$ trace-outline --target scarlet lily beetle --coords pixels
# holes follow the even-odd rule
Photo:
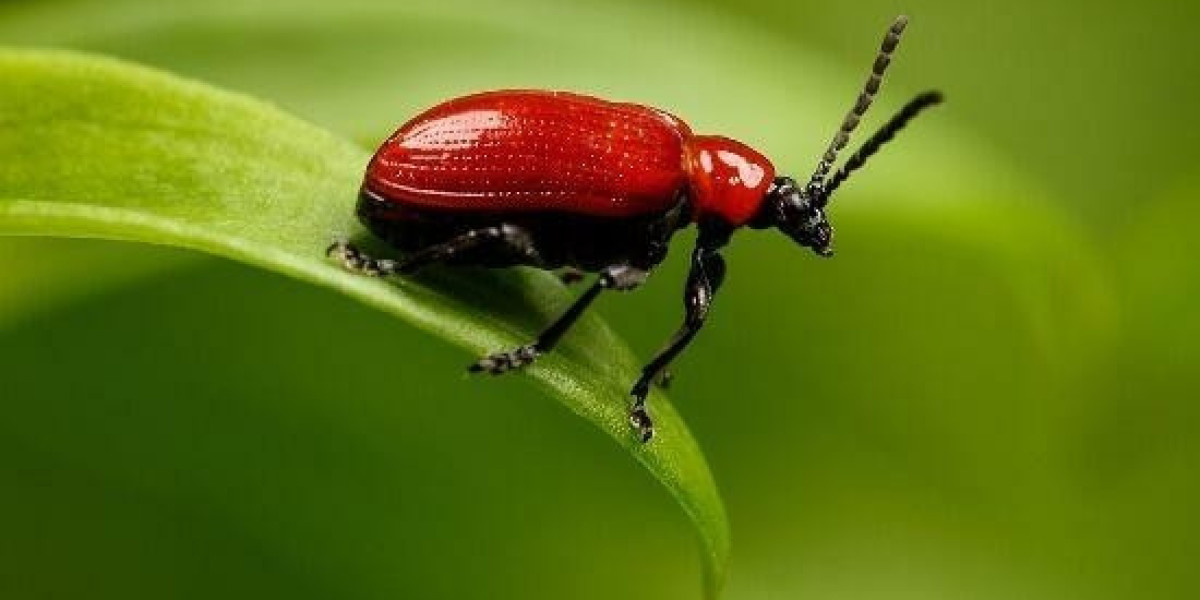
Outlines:
[[[701,329],[726,270],[720,252],[737,228],[776,228],[819,255],[831,256],[832,230],[825,213],[831,195],[856,170],[922,110],[942,101],[939,92],[924,92],[908,103],[830,176],[838,154],[873,101],[908,19],[901,15],[889,28],[863,89],[805,185],[776,173],[771,162],[752,148],[723,136],[695,135],[681,119],[654,108],[562,92],[511,90],[482,93],[453,99],[432,108],[404,124],[379,148],[367,167],[356,212],[373,235],[409,254],[402,260],[374,259],[342,240],[328,250],[349,269],[372,276],[408,274],[435,263],[497,267],[524,265],[547,269],[566,267],[599,273],[594,283],[531,343],[479,359],[469,371],[497,374],[525,366],[553,347],[602,290],[633,290],[665,258],[671,235],[695,222],[699,232],[685,289],[686,321],[643,370],[632,388],[631,423],[644,443],[654,435],[645,402],[650,386]]]

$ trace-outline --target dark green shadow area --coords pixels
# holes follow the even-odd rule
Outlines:
[[[698,594],[699,566],[691,549],[693,535],[671,499],[582,421],[542,399],[542,393],[522,379],[465,379],[457,368],[467,355],[333,294],[222,261],[209,262],[92,299],[70,311],[50,311],[2,331],[0,363],[5,365],[4,418],[0,423],[5,493],[0,497],[1,577],[11,597],[158,597],[527,598],[529,589],[540,589],[548,597],[609,598],[690,598]],[[56,242],[78,248],[112,246],[102,242]]]

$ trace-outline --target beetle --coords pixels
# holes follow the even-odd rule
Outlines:
[[[650,386],[702,328],[727,269],[720,253],[737,228],[776,228],[820,256],[831,257],[832,229],[825,213],[829,199],[843,182],[922,110],[943,100],[938,91],[923,92],[907,104],[858,149],[837,172],[830,174],[838,155],[872,103],[908,20],[902,15],[889,26],[864,87],[805,184],[777,174],[771,162],[752,147],[726,137],[694,134],[680,118],[655,108],[563,92],[508,90],[480,93],[446,101],[409,120],[384,142],[369,162],[360,191],[356,214],[371,233],[407,255],[401,260],[372,258],[342,239],[326,252],[354,271],[373,276],[407,275],[435,263],[491,267],[530,266],[546,269],[568,268],[599,273],[590,287],[531,343],[479,359],[468,370],[498,374],[530,364],[541,354],[548,352],[603,290],[631,290],[643,283],[653,268],[665,259],[672,234],[694,223],[699,228],[684,293],[686,317],[681,327],[644,368],[631,389],[630,421],[642,443],[650,440],[655,432],[645,404]]]

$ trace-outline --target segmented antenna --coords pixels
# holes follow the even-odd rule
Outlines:
[[[849,176],[853,172],[863,166],[868,158],[877,152],[880,147],[892,139],[896,133],[905,127],[909,121],[925,109],[942,102],[944,98],[939,91],[927,91],[917,96],[907,104],[858,149],[835,174],[826,185],[823,192],[825,198],[832,194]]]
[[[890,63],[892,55],[908,22],[908,18],[901,14],[893,23],[885,35],[878,54],[873,64],[871,73],[864,85],[853,108],[849,111],[818,164],[807,187],[818,196],[826,196],[821,190],[824,186],[824,181],[837,158],[838,152],[844,148],[849,141],[849,137],[873,102],[874,97],[880,87],[883,75]]]

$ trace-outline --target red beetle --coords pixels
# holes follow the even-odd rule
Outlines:
[[[344,241],[329,248],[349,269],[375,276],[411,273],[434,262],[499,267],[525,265],[548,269],[567,267],[600,273],[593,285],[530,344],[482,358],[469,369],[497,374],[529,364],[540,354],[549,351],[603,289],[635,289],[666,256],[671,235],[694,222],[699,230],[685,292],[686,321],[665,347],[644,367],[632,390],[631,422],[644,442],[653,436],[653,425],[644,405],[649,386],[698,332],[726,270],[719,252],[735,229],[775,227],[822,256],[829,256],[832,233],[824,209],[836,188],[921,110],[942,100],[937,91],[920,94],[879,130],[830,178],[831,166],[875,96],[907,20],[903,15],[889,29],[865,86],[806,185],[777,175],[771,162],[754,149],[729,138],[694,134],[683,121],[659,109],[568,93],[520,90],[489,92],[454,99],[434,107],[403,125],[381,146],[367,166],[357,214],[372,233],[408,255],[402,260],[372,259]]]

